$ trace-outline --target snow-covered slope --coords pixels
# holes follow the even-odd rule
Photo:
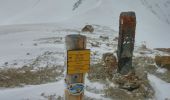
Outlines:
[[[0,16],[0,20],[1,24],[8,24],[6,25],[15,24],[21,24],[38,23],[53,22],[64,20],[71,16],[71,13],[73,2],[74,4],[73,0],[36,0],[0,0],[0,12],[1,12]]]
[[[141,41],[146,41],[146,42],[149,46],[150,47],[170,47],[170,43],[169,45],[170,40],[169,38],[170,36],[169,31],[170,33],[170,28],[169,30],[170,25],[164,19],[168,20],[170,19],[169,17],[166,17],[167,16],[170,9],[169,7],[170,5],[167,4],[168,7],[161,6],[160,8],[154,6],[158,3],[156,2],[147,0],[149,2],[142,3],[145,1],[135,0],[125,0],[127,1],[121,0],[102,0],[95,3],[99,5],[96,6],[92,9],[80,15],[80,14],[76,16],[77,20],[75,22],[74,17],[72,19],[67,21],[67,22],[70,21],[73,23],[77,23],[79,24],[83,22],[90,23],[94,23],[96,24],[110,26],[114,28],[114,30],[118,31],[119,20],[119,16],[121,12],[126,11],[134,11],[136,12],[137,20],[137,30],[136,34],[137,34],[136,38],[137,44],[141,43]],[[164,1],[158,0],[160,4],[164,5],[166,1]],[[165,19],[163,18],[163,12],[159,11],[162,10],[167,13],[166,13]],[[151,10],[153,10],[158,14],[156,14]],[[152,6],[151,8],[147,6]]]
[[[87,23],[92,24],[96,24],[109,26],[113,28],[118,31],[118,24],[119,16],[122,11],[135,11],[137,16],[137,32],[136,40],[138,44],[145,40],[149,47],[170,47],[170,38],[169,40],[170,34],[169,35],[170,29],[169,30],[170,25],[170,12],[169,14],[170,6],[170,1],[168,0],[125,0],[127,1],[121,0],[79,0],[81,2],[77,2],[78,0],[12,0],[0,0],[0,25],[5,25],[26,24],[49,23],[61,23],[66,25],[75,26],[82,26]],[[75,3],[79,4],[75,7],[77,9],[74,9],[74,8]]]
[[[163,0],[165,1],[157,0],[141,0],[144,6],[146,6],[149,10],[150,8],[150,11],[156,15],[159,19],[167,23],[168,24],[170,24],[170,11],[169,13],[170,5],[170,0]]]

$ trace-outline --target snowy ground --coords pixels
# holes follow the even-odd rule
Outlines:
[[[28,26],[24,25],[26,26],[18,26],[10,27],[12,30],[12,28],[16,29],[17,27],[21,29],[24,29],[21,27],[28,27],[24,30],[21,32],[10,33],[8,29],[2,30],[8,34],[1,34],[1,36],[3,36],[0,40],[1,45],[3,48],[1,52],[1,67],[2,69],[7,67],[11,68],[14,67],[18,68],[33,62],[35,59],[40,58],[36,67],[44,67],[47,65],[59,65],[64,66],[64,60],[66,55],[65,45],[64,40],[65,42],[65,36],[69,34],[81,34],[87,36],[87,48],[91,49],[91,55],[92,61],[93,63],[98,62],[101,58],[102,54],[106,52],[112,52],[116,49],[117,45],[117,41],[112,41],[115,36],[117,35],[115,31],[108,27],[101,26],[97,25],[94,25],[95,29],[95,33],[80,33],[80,28],[71,29],[67,28],[64,29],[60,27],[58,30],[58,26],[53,25],[51,26],[45,26],[43,25],[40,27],[35,25],[32,27]],[[1,88],[0,94],[0,98],[4,100],[10,100],[11,97],[15,100],[21,100],[25,99],[36,100],[40,99],[41,100],[45,100],[47,99],[40,95],[43,93],[48,96],[49,95],[55,94],[57,98],[57,96],[62,96],[63,98],[64,92],[57,92],[60,91],[64,91],[64,77],[62,76],[60,81],[52,83],[42,85],[30,86],[25,86],[24,88],[2,89]],[[94,94],[96,99],[101,99],[103,98],[100,93],[98,94],[92,93],[94,92],[85,91],[85,94],[89,97],[94,97]],[[86,84],[86,85],[96,89],[102,89],[101,85],[97,85],[100,83],[90,83],[87,79]],[[106,36],[110,38],[106,40],[104,40],[99,36],[105,36],[106,33],[110,33]],[[94,47],[90,44],[93,43],[98,43],[99,47]],[[52,52],[52,55],[43,55],[47,52]],[[7,66],[4,62],[8,62]],[[107,46],[108,43],[111,46]],[[42,28],[43,27],[47,28],[46,29]],[[37,31],[39,29],[42,31]],[[18,96],[18,95],[22,95],[23,96]],[[29,55],[26,54],[29,53]],[[114,33],[116,34],[111,34]],[[61,88],[56,88],[59,87]],[[30,92],[33,91],[35,92]]]
[[[146,45],[151,48],[165,47],[168,48],[170,47],[170,33],[170,12],[169,14],[170,7],[170,0],[143,0],[133,1],[129,0],[125,1],[111,0],[82,0],[82,3],[74,10],[73,10],[76,0],[47,0],[49,1],[43,0],[0,0],[0,59],[0,68],[12,67],[16,67],[18,68],[28,64],[32,63],[35,59],[40,58],[40,60],[36,67],[43,67],[50,64],[53,65],[59,65],[64,66],[65,52],[65,36],[69,34],[80,34],[88,36],[87,43],[87,48],[91,50],[91,55],[92,63],[98,62],[101,58],[103,53],[107,52],[111,52],[115,53],[117,46],[117,41],[113,41],[114,38],[118,36],[118,28],[119,16],[120,12],[125,11],[136,11],[137,19],[136,43],[136,47],[135,56],[141,56],[138,51],[137,47],[138,48],[142,41],[146,41]],[[0,99],[3,100],[46,100],[48,99],[40,95],[43,93],[48,96],[49,95],[64,96],[64,83],[63,81],[64,77],[60,77],[62,79],[56,82],[38,85],[33,85],[27,86],[20,88],[6,88],[0,89]],[[158,100],[163,100],[166,98],[170,99],[169,90],[165,91],[165,89],[170,88],[168,83],[164,82],[153,75],[148,75],[151,84],[154,88],[156,92],[155,98]],[[92,24],[95,29],[95,33],[81,33],[80,30],[86,24]],[[85,91],[85,95],[99,99],[107,100],[102,97],[103,94],[95,94],[89,91]],[[102,84],[96,83],[92,83],[86,80],[86,85],[91,86],[100,90],[102,89]],[[143,56],[150,56],[154,57],[154,55],[163,53],[155,51],[151,55],[150,52],[146,51],[147,54]],[[90,43],[99,44],[99,47],[93,47]],[[110,37],[104,41],[100,36]],[[52,52],[52,55],[43,55],[47,52]]]
[[[166,82],[153,75],[149,74],[148,77],[152,86],[154,89],[156,93],[155,92],[156,97],[155,95],[156,100],[169,100],[170,99],[169,90],[168,90],[170,87],[170,83],[166,83]]]
[[[53,25],[49,26],[41,25],[41,27],[38,26],[40,25],[34,25],[34,27],[29,26],[25,25],[26,26],[16,26],[10,27],[11,31],[20,27],[21,32],[19,32],[15,31],[15,33],[11,32],[9,32],[8,28],[2,31],[7,34],[1,34],[0,40],[1,42],[0,43],[2,48],[0,53],[1,55],[1,68],[10,67],[21,67],[30,63],[36,59],[38,57],[40,57],[39,64],[38,63],[36,67],[44,67],[49,64],[54,65],[59,65],[64,66],[65,52],[65,48],[64,37],[69,34],[79,34],[86,35],[87,37],[87,48],[91,49],[91,58],[93,63],[100,61],[102,54],[107,52],[111,52],[115,53],[115,51],[117,47],[117,41],[113,41],[113,39],[117,36],[117,32],[112,29],[109,27],[97,25],[94,25],[95,29],[95,33],[81,33],[79,27],[75,28],[76,29],[70,28],[63,28],[60,26],[59,30],[57,25]],[[12,98],[15,100],[45,100],[48,99],[41,95],[43,92],[45,96],[54,95],[55,95],[55,97],[64,95],[64,92],[58,92],[60,91],[64,91],[65,86],[64,85],[64,77],[62,76],[59,81],[52,83],[45,84],[32,86],[26,86],[22,88],[15,88],[1,89],[0,92],[0,98],[3,100],[9,100]],[[158,89],[156,88],[163,85],[156,82],[160,80],[161,79],[156,78],[152,78],[155,76],[149,76],[151,83],[155,89],[156,93],[156,98],[160,98],[163,100],[163,98],[169,98],[166,92],[162,92],[162,88]],[[103,86],[99,83],[93,83],[89,82],[86,78],[86,85],[93,89],[95,89],[102,90]],[[89,91],[85,91],[85,95],[98,99],[106,100],[102,97],[103,93],[101,93],[97,94]],[[151,54],[149,54],[151,53],[146,51],[146,55],[152,57],[156,54],[162,54],[159,52],[155,52]],[[137,45],[135,52],[135,56],[142,56],[139,52],[137,48],[139,47]],[[47,56],[43,56],[45,52],[52,52],[52,55]],[[109,39],[104,40],[100,37],[102,36],[106,36],[106,33]],[[98,43],[98,47],[94,47],[90,44],[93,43]],[[165,88],[170,86],[167,82],[166,84],[168,85],[164,85]],[[27,30],[21,30],[22,29],[26,27]],[[8,61],[8,65],[3,64]],[[28,56],[27,53],[31,53]],[[157,95],[160,93],[161,91],[161,95]],[[155,81],[157,84],[154,85]],[[14,64],[17,63],[17,65]]]
[[[137,36],[136,43],[139,44],[143,41],[146,41],[147,45],[152,48],[159,47],[170,47],[169,42],[170,33],[169,35],[170,28],[169,30],[170,24],[170,15],[169,11],[170,9],[170,5],[169,0],[137,0],[139,1],[133,0],[128,0],[124,1],[116,0],[80,0],[82,1],[78,6],[77,8],[73,10],[75,3],[79,0],[47,0],[49,1],[41,0],[15,0],[11,1],[7,0],[0,0],[0,25],[7,25],[24,24],[28,24],[51,23],[58,23],[62,24],[66,26],[83,26],[88,23],[91,24],[96,24],[104,26],[109,26],[113,28],[117,31],[118,31],[119,20],[119,16],[122,11],[134,11],[136,12],[137,20]]]

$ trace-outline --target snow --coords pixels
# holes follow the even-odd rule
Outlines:
[[[56,94],[56,96],[63,96],[65,87],[64,88],[64,84],[63,80],[60,80],[60,81],[53,83],[44,84],[40,85],[28,86],[21,88],[5,89],[0,91],[0,99],[3,100],[11,100],[11,97],[14,100],[47,100],[40,95],[43,93],[48,96],[54,94]]]
[[[85,90],[85,94],[90,97],[95,97],[95,99],[100,100],[112,100],[108,98],[105,98],[101,96],[103,94],[97,94],[86,91]]]
[[[167,70],[168,69],[162,68],[158,68],[157,71],[159,73],[165,73]]]
[[[136,40],[136,45],[140,45],[145,40],[147,47],[152,48],[157,48],[161,47],[170,48],[170,33],[170,12],[169,14],[170,6],[170,0],[103,0],[82,0],[82,3],[73,11],[73,5],[78,1],[76,0],[0,0],[0,56],[0,66],[3,66],[5,62],[9,63],[8,67],[21,67],[26,64],[31,63],[37,56],[42,56],[45,51],[55,52],[54,58],[58,60],[51,63],[64,66],[64,54],[65,50],[64,37],[69,34],[82,34],[88,37],[87,49],[91,49],[92,54],[91,55],[92,60],[95,62],[101,58],[103,53],[108,52],[114,52],[117,47],[117,43],[111,41],[118,35],[119,21],[119,16],[122,11],[135,11],[137,17]],[[5,100],[11,100],[12,97],[15,100],[21,100],[25,99],[38,100],[44,100],[41,95],[42,91],[48,94],[55,94],[63,96],[64,86],[63,87],[64,82],[62,81],[40,85],[31,86],[27,86],[22,88],[4,89],[0,89],[0,99]],[[153,75],[149,75],[148,77],[150,81],[156,92],[156,97],[158,100],[162,100],[165,98],[170,98],[168,94],[170,91],[166,88],[170,88],[170,84],[164,82]],[[96,29],[93,34],[87,33],[80,33],[81,28],[86,24],[92,24]],[[86,83],[90,86],[99,89],[99,90],[103,88],[103,85],[99,83],[91,83],[86,78]],[[96,42],[96,41],[101,43],[100,48],[91,46],[89,42]],[[109,40],[104,42],[98,37],[102,35],[103,36],[108,36]],[[86,91],[85,94],[91,97],[95,97],[93,93]],[[57,39],[58,41],[58,37],[62,37],[61,41],[56,43],[54,40]],[[101,95],[103,94],[95,94],[96,98],[102,98]],[[156,70],[161,73],[163,73],[166,71],[163,69]],[[111,46],[106,46],[107,42],[111,44]],[[45,62],[42,61],[41,63],[43,66]],[[94,57],[93,53],[97,53]],[[27,55],[28,52],[31,55]],[[36,42],[37,46],[34,45]],[[17,63],[17,65],[13,64]]]
[[[22,88],[15,88],[1,89],[0,92],[0,99],[3,100],[11,100],[11,97],[14,100],[47,100],[42,96],[40,95],[44,94],[48,96],[55,94],[57,96],[55,97],[60,96],[62,96],[63,98],[64,94],[64,90],[66,87],[64,86],[65,82],[64,84],[64,79],[62,78],[63,79],[57,82],[45,84],[39,85],[34,85],[26,86]],[[102,97],[103,94],[97,94],[87,91],[85,91],[85,95],[89,97],[90,97],[103,100],[111,100],[109,99]],[[103,89],[103,85],[99,83],[94,83],[88,82],[90,81],[86,79],[86,85],[87,85],[94,88],[99,89]]]
[[[28,0],[12,0],[14,1],[6,0],[1,0],[0,2],[1,9],[0,11],[2,12],[0,15],[1,15],[0,20],[3,23],[0,23],[4,25],[19,24],[37,23],[44,23],[49,22],[53,23],[58,21],[65,20],[69,17],[71,16],[72,5],[74,4],[73,0],[68,0],[70,1],[64,0]],[[62,8],[62,12],[61,10]]]
[[[85,82],[86,86],[100,90],[103,90],[104,86],[104,85],[98,82],[91,82],[87,79],[87,75],[86,74]]]
[[[153,87],[156,92],[155,96],[156,100],[169,100],[170,98],[170,94],[169,96],[170,90],[169,91],[170,87],[170,83],[168,83],[151,74],[148,74],[148,78],[152,87]]]
[[[158,66],[155,62],[154,66],[155,65],[157,69],[156,72],[159,73],[163,74],[167,72],[168,70],[165,68],[160,67],[162,66]]]
[[[58,25],[52,24],[43,24],[39,25],[33,24],[35,25],[20,25],[7,27],[3,26],[2,32],[0,39],[0,45],[3,47],[0,51],[1,58],[0,62],[1,61],[0,65],[2,66],[5,62],[9,62],[9,67],[21,67],[26,64],[31,63],[36,57],[40,57],[42,59],[38,62],[42,65],[38,65],[41,66],[39,67],[46,66],[46,63],[52,63],[55,65],[59,65],[64,66],[65,47],[64,38],[66,35],[75,33],[78,34],[79,32],[77,28],[73,29],[61,26],[59,28]],[[64,86],[65,83],[62,81],[58,81],[60,82],[49,83],[41,85],[29,86],[25,86],[21,88],[14,88],[0,89],[0,99],[6,100],[10,100],[12,98],[15,100],[21,100],[26,99],[35,100],[39,99],[42,100],[46,100],[45,98],[40,95],[44,93],[47,95],[52,95],[54,94],[62,96],[65,94],[63,93],[58,93],[58,91],[64,91],[65,87]],[[108,40],[104,42],[100,39],[100,35],[104,36],[106,34],[102,32],[100,32],[102,26],[96,26],[96,32],[92,34],[90,33],[81,33],[82,35],[86,35],[88,38],[87,48],[93,48],[91,51],[93,52],[97,51],[97,57],[93,57],[96,59],[100,59],[103,53],[112,50],[112,47],[108,47],[104,44],[110,42],[114,37],[112,37]],[[94,83],[89,82],[86,78],[86,85],[89,86],[94,89],[102,90],[104,86],[101,84],[96,82]],[[97,94],[94,97],[94,93],[87,91],[86,90],[85,95],[86,95],[93,98],[102,98],[103,93]],[[101,45],[103,49],[101,49],[98,47],[94,48],[90,45],[90,40],[91,42],[96,41],[98,41],[103,44]],[[47,55],[43,55],[47,51],[55,53],[51,55],[50,56],[48,60],[48,57],[43,59],[45,59],[44,61],[42,58]],[[111,32],[114,30],[107,30],[111,28],[108,28],[102,31],[106,31],[111,33],[107,36],[112,36]],[[62,36],[62,40],[59,42],[55,43],[55,41],[61,38]],[[14,66],[13,63],[18,63],[18,64]],[[61,80],[65,80],[63,76]],[[28,56],[27,53],[31,53]],[[37,46],[34,45],[36,42]],[[34,91],[35,92],[30,92],[30,91]],[[23,96],[18,96],[18,95],[22,95]],[[14,29],[14,33],[12,32]],[[51,58],[55,58],[54,60]],[[49,89],[45,88],[49,87]],[[53,86],[56,85],[55,87]]]
[[[16,0],[12,1],[6,0],[0,0],[0,13],[1,11],[0,18],[0,25],[5,25],[26,24],[49,23],[58,23],[71,26],[82,26],[85,24],[95,24],[109,26],[113,27],[117,32],[118,30],[119,20],[119,16],[122,11],[135,11],[136,13],[137,18],[136,43],[139,44],[143,41],[146,41],[147,45],[152,48],[165,47],[170,47],[169,41],[170,33],[169,35],[170,28],[169,30],[170,24],[170,15],[169,11],[170,9],[170,5],[169,0],[163,0],[165,1],[159,0],[128,0],[124,1],[116,0],[82,0],[82,2],[78,7],[77,9],[73,10],[73,5],[77,2],[74,0],[47,0],[49,1],[43,0]]]
[[[1,48],[0,53],[0,62],[1,66],[4,62],[11,62],[15,60],[19,61],[22,60],[22,61],[32,59],[36,57],[46,51],[54,51],[65,50],[64,48],[64,42],[62,42],[63,44],[61,44],[55,45],[55,43],[51,44],[47,43],[42,44],[41,42],[44,42],[43,38],[47,39],[46,41],[49,39],[47,38],[56,37],[60,37],[60,35],[63,39],[65,37],[59,33],[52,32],[47,30],[44,31],[40,29],[40,30],[37,31],[31,28],[26,30],[20,31],[22,32],[15,30],[17,31],[12,32],[12,28],[17,29],[18,27],[20,28],[22,27],[23,29],[23,26],[15,26],[11,28],[11,30],[3,30],[4,33],[8,32],[6,33],[8,34],[0,34],[0,44]],[[33,45],[35,44],[39,45],[37,46]],[[27,55],[27,53],[30,53],[30,55]],[[18,61],[17,63],[19,63]]]

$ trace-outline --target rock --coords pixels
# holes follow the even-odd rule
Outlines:
[[[5,64],[6,67],[8,64],[8,62],[3,63]]]
[[[41,96],[45,96],[45,93],[41,93]]]
[[[109,43],[105,43],[107,44],[105,45],[109,47],[111,45]]]
[[[169,70],[170,70],[170,56],[155,56],[155,61],[158,66],[165,68]]]
[[[25,54],[28,55],[30,55],[30,53]]]
[[[117,62],[116,55],[115,57],[113,53],[106,53],[104,54],[103,55],[102,60],[104,61],[105,65],[108,69],[115,70],[117,69]]]
[[[115,81],[117,85],[118,83],[119,87],[119,88],[124,89],[130,91],[132,91],[139,88],[140,86],[140,82],[137,76],[133,73],[130,73],[126,75],[118,75],[118,76],[116,79],[114,76],[114,83]]]
[[[117,61],[116,56],[113,55],[113,53],[107,53],[103,54],[103,55],[102,59],[104,63],[104,70],[102,70],[106,72],[105,73],[106,76],[109,80],[113,78],[113,74],[117,72]]]
[[[118,41],[118,39],[120,38],[116,37],[112,40],[114,41]]]
[[[103,41],[108,40],[109,40],[109,37],[107,36],[100,36],[100,37]]]
[[[94,29],[92,25],[86,25],[82,30],[82,32],[88,32],[93,33],[94,31]]]
[[[92,42],[91,45],[93,47],[99,47],[100,45],[100,43],[98,42]]]
[[[130,91],[132,91],[139,88],[140,86],[139,82],[128,82],[126,83],[121,87],[120,88]]]
[[[64,97],[58,96],[56,99],[57,100],[64,100]],[[54,100],[55,100],[55,99],[54,99]]]
[[[138,99],[144,100],[148,98],[151,98],[149,99],[153,98],[154,94],[154,91],[150,85],[148,80],[147,78],[145,79],[139,79],[138,75],[137,77],[135,73],[132,72],[126,75],[122,75],[118,73],[115,74],[113,78],[113,83],[118,85],[118,90],[120,89],[124,90],[127,95],[131,95],[131,97],[134,98],[129,100],[140,100]],[[120,93],[119,95],[121,95]]]
[[[32,44],[35,46],[38,46],[38,44],[36,43]]]
[[[18,63],[13,63],[13,65],[18,65]]]
[[[106,89],[105,90],[105,95],[108,97],[112,98],[112,100],[154,100],[153,97],[154,99],[154,94],[152,90],[149,89],[151,88],[143,87],[141,86],[140,88],[133,91],[134,92],[126,91],[127,90],[111,87],[110,87]],[[148,89],[145,89],[146,88]]]

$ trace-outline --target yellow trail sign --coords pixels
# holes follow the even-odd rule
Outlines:
[[[71,50],[67,51],[67,73],[69,74],[84,73],[88,72],[89,71],[90,63],[90,50],[88,49],[84,50]]]

